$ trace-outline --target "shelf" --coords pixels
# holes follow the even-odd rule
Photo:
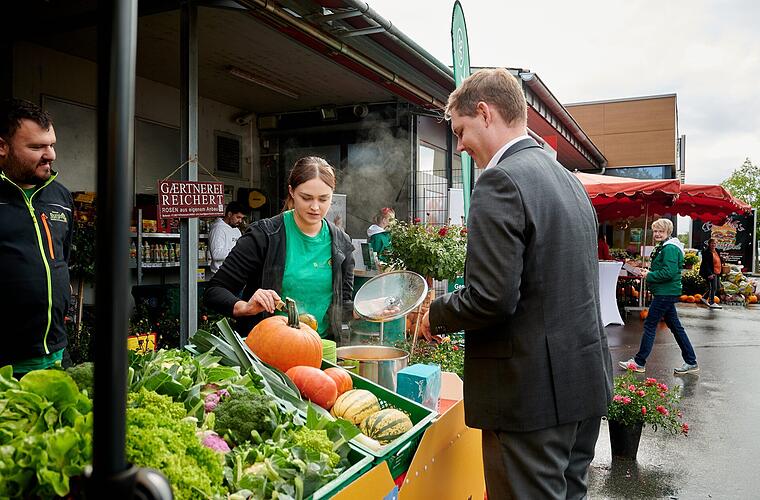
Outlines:
[[[157,263],[153,262],[145,262],[141,264],[143,269],[158,268],[176,268],[180,267],[180,262],[161,262]],[[210,262],[203,263],[199,262],[197,267],[210,267]],[[131,268],[135,266],[130,265]]]
[[[180,239],[180,233],[143,233],[140,235],[144,238],[153,238],[174,239]],[[199,233],[198,238],[207,238],[209,234],[203,233]],[[136,237],[136,233],[130,233],[130,237]]]

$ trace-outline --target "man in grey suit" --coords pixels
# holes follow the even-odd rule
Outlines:
[[[488,497],[496,499],[578,499],[586,497],[588,467],[593,457],[601,419],[606,414],[612,391],[611,358],[600,316],[597,247],[597,219],[583,185],[527,135],[526,99],[517,80],[503,68],[476,72],[450,95],[446,111],[460,151],[466,151],[483,170],[474,188],[468,222],[468,242],[464,288],[434,300],[420,327],[426,339],[435,334],[465,330],[464,402],[467,425],[483,430],[483,454]]]

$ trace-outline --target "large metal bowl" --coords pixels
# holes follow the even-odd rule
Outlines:
[[[368,379],[395,392],[396,388],[396,373],[407,366],[409,355],[406,351],[393,347],[368,345],[366,346],[346,346],[337,348],[336,353],[338,364],[353,373]]]

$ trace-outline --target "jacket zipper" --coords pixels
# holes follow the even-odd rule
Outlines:
[[[10,184],[15,186],[21,192],[22,198],[26,204],[33,222],[37,238],[38,246],[42,260],[45,269],[46,277],[48,301],[47,314],[47,323],[43,339],[43,345],[46,355],[49,355],[50,353],[47,343],[47,339],[52,322],[52,281],[49,263],[44,251],[44,246],[38,220],[35,214],[32,202],[34,195],[53,181],[56,176],[54,175],[41,187],[37,190],[28,198],[22,188],[5,176],[4,172],[0,172],[0,179],[7,180]]]
[[[54,246],[50,229],[47,221],[48,219],[47,215],[43,212],[41,214],[41,218],[42,222],[48,241],[49,250],[51,259],[55,260]]]

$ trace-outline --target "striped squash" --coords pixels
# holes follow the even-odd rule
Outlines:
[[[345,392],[338,397],[331,410],[331,414],[336,417],[350,421],[357,426],[368,416],[380,410],[381,408],[377,397],[369,391],[361,389],[353,389]]]
[[[384,444],[391,442],[411,429],[413,425],[409,417],[404,413],[396,409],[388,409],[379,411],[365,418],[361,424],[361,429],[362,433]]]

